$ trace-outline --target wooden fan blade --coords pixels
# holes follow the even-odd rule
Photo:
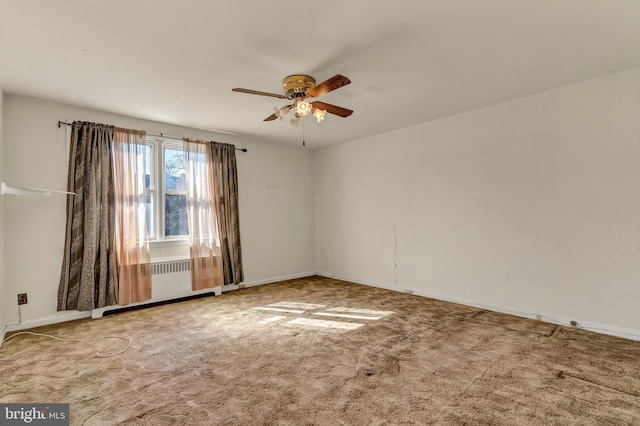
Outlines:
[[[306,91],[306,94],[311,97],[318,97],[351,83],[351,81],[346,77],[338,74],[333,77],[325,81]]]
[[[274,113],[263,120],[264,121],[272,121],[279,117]],[[287,113],[294,107],[293,103],[292,105],[288,105],[284,107],[287,108]]]
[[[347,117],[351,115],[353,111],[348,109],[318,101],[314,101],[316,102],[312,102],[313,107],[326,111],[332,114],[337,115],[341,117]]]
[[[232,91],[250,94],[265,96],[275,97],[281,99],[288,99],[287,97],[283,95],[264,92],[247,89],[239,88],[233,88]]]

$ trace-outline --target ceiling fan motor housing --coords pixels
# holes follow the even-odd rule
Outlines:
[[[310,76],[306,75],[291,75],[284,78],[283,81],[283,85],[286,96],[291,99],[295,97],[304,97],[308,89],[315,87],[316,83],[314,78]]]

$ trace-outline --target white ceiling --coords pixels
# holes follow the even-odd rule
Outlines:
[[[0,0],[0,85],[5,92],[25,94],[162,122],[299,145],[303,129],[291,127],[288,121],[262,122],[276,107],[288,104],[285,100],[231,92],[237,87],[282,94],[281,80],[289,74],[310,74],[320,82],[338,73],[349,77],[353,83],[323,96],[320,100],[356,111],[349,119],[330,115],[320,124],[307,120],[308,147],[320,147],[353,140],[577,82],[640,65],[640,0],[431,0],[397,1],[330,0],[318,1],[250,0],[226,1],[180,0]]]

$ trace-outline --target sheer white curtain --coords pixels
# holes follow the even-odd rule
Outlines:
[[[116,222],[116,252],[118,268],[118,304],[122,305],[144,301],[151,298],[151,273],[150,254],[147,231],[146,197],[145,193],[146,181],[146,170],[144,150],[146,133],[144,131],[115,128],[113,145],[115,210]]]
[[[215,206],[218,191],[214,179],[211,161],[211,147],[209,142],[184,138],[184,144],[187,196],[187,205],[192,275],[192,289],[197,290],[219,286],[223,286],[223,274],[219,234]]]

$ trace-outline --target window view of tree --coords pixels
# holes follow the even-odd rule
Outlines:
[[[181,150],[166,148],[164,151],[164,174],[165,204],[165,213],[164,236],[188,236],[188,230],[185,177],[184,152]]]
[[[188,228],[186,204],[186,195],[177,195],[165,194],[165,236],[184,236],[188,235]]]

